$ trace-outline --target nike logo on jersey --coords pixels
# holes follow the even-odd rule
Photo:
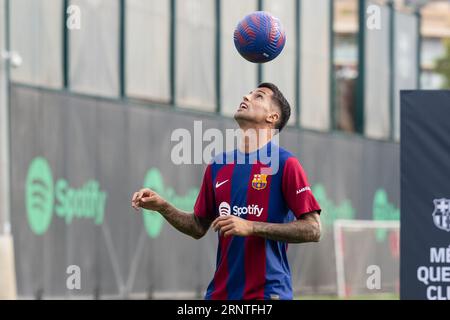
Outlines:
[[[224,184],[229,181],[228,179],[220,183],[218,182],[216,182],[216,189],[223,185]]]

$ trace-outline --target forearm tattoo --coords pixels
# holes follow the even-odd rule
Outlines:
[[[168,203],[164,208],[159,211],[162,216],[175,228],[179,231],[188,235],[196,239],[200,238],[206,233],[209,228],[211,221],[197,217],[193,213],[189,213],[179,210]]]
[[[290,223],[273,223],[255,222],[253,226],[253,231],[254,235],[266,238],[272,240],[293,243],[318,242],[320,239],[320,233],[321,229],[320,224],[320,219],[318,214],[314,212],[306,214],[298,220]]]

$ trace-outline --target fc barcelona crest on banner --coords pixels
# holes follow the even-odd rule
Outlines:
[[[252,182],[252,187],[257,190],[261,190],[266,188],[267,184],[267,174],[255,174],[253,179]]]
[[[433,220],[435,225],[440,229],[450,232],[450,199],[447,199],[443,198],[441,199],[435,199],[434,202],[434,206],[435,206],[432,216],[433,214]]]

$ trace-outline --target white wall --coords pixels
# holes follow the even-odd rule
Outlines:
[[[302,1],[301,12],[301,80],[300,95],[301,99],[300,110],[301,127],[326,131],[330,128],[330,57],[330,33],[329,0],[316,0],[314,1]]]

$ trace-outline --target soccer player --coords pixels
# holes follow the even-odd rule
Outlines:
[[[293,299],[291,275],[286,252],[288,243],[319,242],[321,232],[320,215],[321,209],[313,195],[305,173],[297,158],[287,151],[273,143],[273,129],[281,131],[290,118],[290,105],[277,87],[270,83],[263,83],[256,89],[245,96],[234,117],[242,131],[266,129],[269,134],[259,134],[257,146],[246,138],[236,150],[217,157],[207,166],[200,191],[192,213],[183,212],[174,207],[159,195],[150,189],[143,189],[133,195],[131,203],[134,209],[142,208],[159,212],[169,223],[181,232],[198,239],[202,238],[211,227],[218,232],[219,239],[215,274],[207,290],[205,299]],[[263,163],[259,157],[263,150],[272,157],[278,156],[278,170],[270,174],[262,172],[269,167],[269,163]],[[245,163],[236,161],[239,156],[245,158]],[[249,161],[253,157],[258,161]],[[231,157],[235,161],[228,161]]]

